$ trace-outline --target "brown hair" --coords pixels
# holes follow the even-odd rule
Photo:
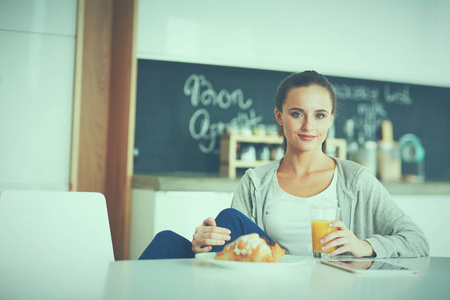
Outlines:
[[[332,110],[331,114],[335,115],[336,109],[336,105],[337,101],[335,92],[331,84],[326,77],[312,70],[292,74],[287,77],[279,84],[275,98],[275,104],[277,109],[282,113],[282,107],[286,100],[287,95],[293,88],[302,87],[307,87],[313,85],[318,85],[322,87],[327,89],[330,94],[331,99],[332,103]],[[286,153],[287,145],[286,138],[283,133],[283,148]],[[322,151],[326,154],[326,140],[322,145]]]

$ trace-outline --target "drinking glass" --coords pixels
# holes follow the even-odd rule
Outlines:
[[[339,220],[340,216],[340,207],[324,206],[310,206],[311,222],[312,239],[313,249],[313,257],[318,258],[328,257],[326,253],[333,251],[336,247],[328,248],[330,249],[322,250],[321,248],[324,244],[320,243],[320,239],[324,237],[333,231],[337,231],[337,227],[330,227],[329,223],[333,221]]]

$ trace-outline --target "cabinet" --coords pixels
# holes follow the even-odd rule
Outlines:
[[[225,176],[232,179],[236,178],[236,168],[253,168],[269,162],[269,160],[263,160],[249,161],[237,159],[237,154],[238,144],[263,144],[271,146],[272,145],[281,145],[283,141],[283,137],[276,135],[264,135],[260,136],[256,135],[248,136],[231,133],[231,134],[222,136],[220,144],[220,165],[219,172],[221,176]]]
[[[238,144],[263,144],[271,146],[276,145],[281,145],[283,141],[283,137],[276,135],[264,135],[260,136],[256,135],[248,136],[231,133],[231,134],[221,136],[220,149],[220,164],[219,171],[220,175],[232,179],[236,178],[236,170],[239,168],[253,168],[264,164],[270,162],[269,160],[261,160],[249,161],[237,159],[237,154]],[[346,159],[346,139],[327,139],[327,148],[334,153],[330,155],[343,159]]]

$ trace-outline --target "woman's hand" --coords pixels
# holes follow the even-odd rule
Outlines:
[[[192,251],[195,253],[203,253],[211,251],[212,246],[220,245],[224,245],[226,241],[230,240],[230,235],[231,231],[228,229],[220,227],[217,227],[214,218],[211,217],[204,220],[202,224],[197,228],[193,236],[192,247]]]
[[[373,249],[369,242],[362,240],[358,239],[353,233],[353,232],[346,228],[344,222],[340,221],[333,221],[335,222],[330,222],[329,227],[338,227],[338,230],[330,233],[319,241],[325,245],[321,248],[324,250],[337,246],[340,247],[328,253],[327,252],[328,256],[335,256],[342,253],[346,252],[350,252],[356,257],[370,257],[374,255]]]

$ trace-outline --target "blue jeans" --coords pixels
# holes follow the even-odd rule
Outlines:
[[[163,231],[158,233],[142,254],[139,259],[160,259],[183,258],[194,258],[195,254],[192,250],[192,243],[185,238],[171,231]],[[240,236],[252,233],[258,233],[261,237],[265,237],[272,241],[263,230],[246,216],[236,209],[229,208],[221,211],[215,220],[218,227],[223,227],[229,229],[231,232],[231,239],[226,244],[230,243]],[[224,245],[220,246],[212,246],[212,252],[222,251]]]

